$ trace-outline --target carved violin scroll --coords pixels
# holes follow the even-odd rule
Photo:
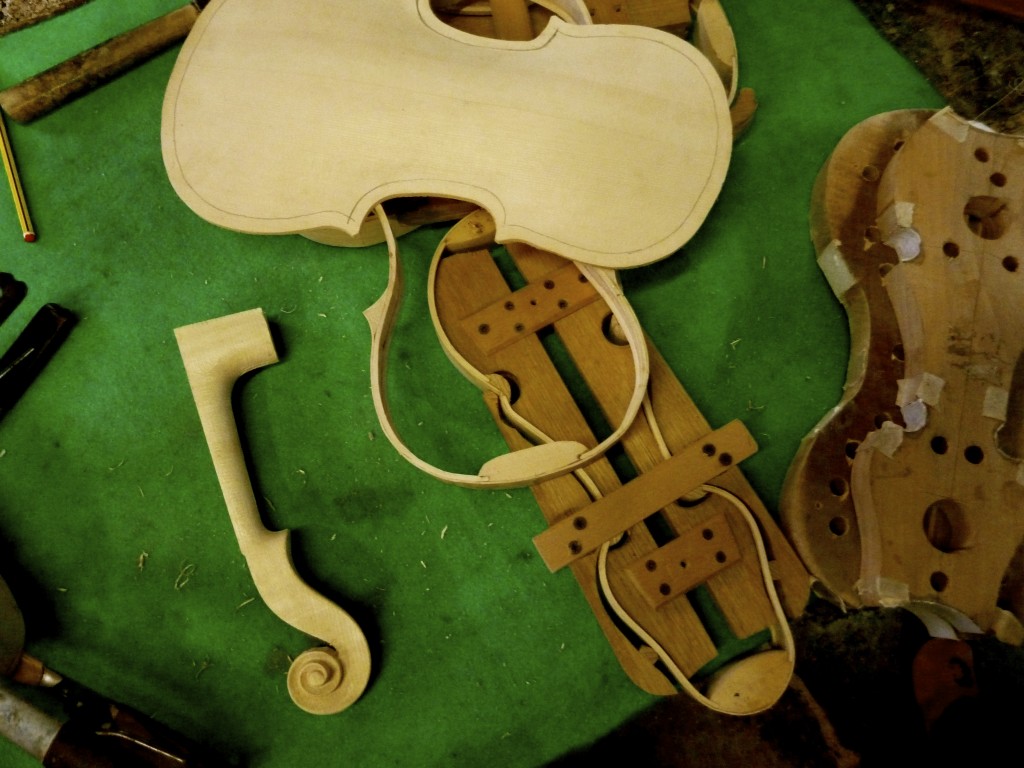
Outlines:
[[[371,667],[369,647],[361,629],[349,614],[308,586],[296,572],[290,556],[288,531],[270,531],[263,526],[248,473],[231,405],[231,393],[239,376],[279,360],[265,319],[260,309],[256,309],[178,328],[175,334],[203,429],[236,537],[260,596],[275,614],[292,626],[330,645],[307,650],[294,660],[288,674],[288,690],[297,707],[314,714],[331,714],[344,710],[358,699],[368,683]]]

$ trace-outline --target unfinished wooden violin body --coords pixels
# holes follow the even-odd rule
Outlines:
[[[176,192],[195,212],[220,226],[255,233],[301,233],[330,243],[334,232],[351,239],[377,204],[393,197],[428,195],[467,200],[487,209],[496,220],[498,240],[527,242],[572,259],[612,267],[634,266],[667,256],[683,245],[701,224],[722,186],[731,151],[732,133],[725,90],[713,66],[695,47],[665,32],[638,26],[590,24],[590,15],[579,0],[548,2],[573,23],[556,18],[532,41],[489,40],[457,31],[437,19],[428,0],[377,1],[214,0],[204,11],[181,51],[165,97],[162,138],[165,165]]]
[[[717,0],[697,2],[702,52],[674,36],[636,26],[594,25],[580,0],[544,0],[552,17],[537,35],[522,0],[490,0],[495,31],[512,24],[516,41],[486,39],[449,28],[434,17],[429,0],[371,3],[214,0],[182,50],[164,102],[163,143],[167,171],[179,195],[198,213],[218,225],[255,233],[298,233],[335,245],[359,244],[372,214],[389,251],[389,287],[365,314],[371,326],[371,390],[382,429],[399,453],[417,468],[452,484],[493,487],[531,484],[550,526],[534,540],[548,568],[573,571],[626,673],[646,691],[667,696],[683,689],[721,713],[750,714],[771,706],[788,687],[796,653],[786,617],[800,614],[807,599],[807,573],[736,465],[757,447],[738,421],[712,431],[643,333],[613,270],[649,262],[677,251],[702,222],[722,185],[735,129],[727,106],[736,87],[735,44]],[[388,345],[403,286],[394,229],[381,204],[384,199],[425,195],[469,201],[485,208],[462,220],[439,245],[429,276],[431,315],[446,355],[481,391],[510,449],[469,475],[433,467],[405,446],[390,416],[386,393]],[[592,433],[536,335],[550,327],[565,340],[612,428],[601,438]],[[530,285],[514,293],[497,272],[488,249],[502,241]],[[620,441],[642,479],[623,481],[604,454]],[[623,14],[602,0],[601,11]]]
[[[979,626],[1015,643],[1024,638],[1019,619],[1000,605],[1001,586],[1024,534],[1024,422],[1024,269],[1024,233],[1019,208],[1024,197],[1024,144],[1019,137],[993,133],[946,110],[933,115],[921,111],[883,114],[853,129],[837,148],[818,183],[813,220],[821,267],[851,316],[852,355],[844,399],[805,440],[787,478],[781,503],[784,523],[809,568],[836,595],[851,605],[908,605],[933,603],[954,608]]]

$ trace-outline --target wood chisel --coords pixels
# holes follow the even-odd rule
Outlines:
[[[43,666],[41,662],[21,652],[25,636],[24,620],[14,596],[0,576],[0,734],[49,768],[212,768],[225,764],[165,726],[138,712],[113,702]],[[26,695],[33,688],[61,702],[65,715],[56,716],[27,700]]]

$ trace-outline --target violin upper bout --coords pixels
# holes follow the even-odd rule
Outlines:
[[[166,93],[162,123],[164,163],[176,192],[199,215],[220,226],[255,233],[300,233],[331,228],[355,237],[374,205],[389,198],[413,195],[450,197],[478,203],[495,217],[499,241],[520,240],[573,259],[611,267],[635,266],[670,255],[687,241],[707,215],[724,181],[733,142],[726,95],[714,68],[691,45],[658,30],[613,25],[575,26],[555,20],[536,40],[518,43],[473,38],[424,19],[415,1],[392,4],[290,2],[286,0],[221,0],[208,6],[182,49]]]

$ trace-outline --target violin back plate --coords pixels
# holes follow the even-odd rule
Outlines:
[[[997,604],[1003,576],[1024,534],[1024,476],[1021,472],[1021,395],[1024,390],[1021,362],[1024,357],[1024,284],[1018,263],[1024,242],[1018,207],[1024,196],[1024,149],[1018,136],[995,133],[962,118],[947,109],[936,114],[907,140],[880,179],[877,207],[881,237],[894,241],[910,229],[921,242],[919,254],[904,255],[883,280],[900,326],[905,363],[899,404],[905,412],[918,405],[928,418],[919,424],[908,424],[904,441],[892,458],[878,451],[865,458],[865,471],[870,470],[870,487],[852,487],[857,506],[872,508],[880,523],[878,534],[861,545],[872,549],[862,556],[862,577],[870,581],[872,564],[883,577],[907,584],[911,595],[952,605],[987,630],[1009,619]]]
[[[942,604],[1011,643],[1024,639],[1019,563],[1013,561],[1024,537],[1024,470],[1024,345],[1020,259],[1024,241],[1018,210],[1024,188],[1024,146],[1019,137],[995,133],[946,110],[931,115],[917,111],[883,114],[854,128],[837,148],[818,182],[812,229],[822,268],[851,318],[851,363],[843,400],[808,435],[792,465],[783,490],[782,512],[787,531],[809,568],[832,593],[851,605]]]
[[[537,39],[520,43],[480,38],[447,27],[434,15],[427,0],[360,3],[349,0],[214,0],[204,11],[181,51],[164,98],[162,137],[165,166],[177,194],[200,216],[223,227],[252,233],[279,234],[335,229],[354,237],[376,203],[405,195],[433,195],[471,201],[487,209],[496,220],[498,241],[523,241],[575,260],[616,268],[640,265],[668,256],[682,246],[703,222],[722,186],[731,151],[732,136],[726,93],[712,66],[694,47],[667,33],[636,26],[567,24],[556,17]]]
[[[782,492],[780,512],[787,534],[809,569],[833,595],[849,606],[861,606],[861,598],[855,586],[860,576],[861,536],[851,488],[852,463],[861,441],[884,421],[896,418],[898,381],[904,374],[902,343],[897,318],[883,284],[883,274],[899,260],[894,250],[882,242],[875,223],[879,178],[898,150],[934,113],[930,110],[903,110],[878,114],[855,126],[843,136],[818,174],[812,195],[810,230],[819,264],[849,318],[850,359],[841,401],[827,413],[802,442],[789,468]]]

